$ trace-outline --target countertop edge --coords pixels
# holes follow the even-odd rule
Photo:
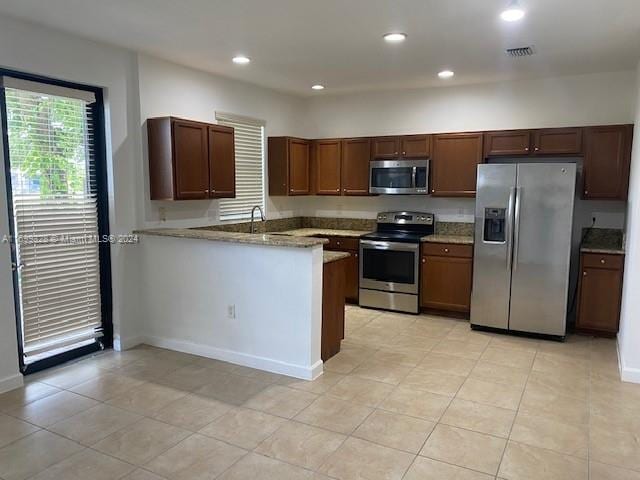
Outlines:
[[[625,255],[625,251],[623,249],[605,248],[581,247],[580,250],[581,253],[587,253],[608,254],[621,255]]]
[[[472,236],[460,235],[445,235],[433,234],[421,238],[421,242],[426,243],[445,243],[465,245],[474,245],[474,239]]]
[[[244,244],[280,247],[303,248],[311,248],[328,243],[328,240],[320,238],[300,237],[266,234],[254,234],[204,230],[194,230],[186,228],[187,229],[152,229],[134,230],[133,233],[139,235],[146,235],[189,239]]]
[[[372,232],[368,231],[331,229],[316,228],[311,227],[307,228],[303,228],[288,230],[277,232],[269,232],[270,235],[287,236],[302,238],[316,237],[320,236],[329,237],[359,238]]]
[[[349,252],[329,251],[324,250],[323,255],[323,264],[327,264],[347,258],[351,255]]]

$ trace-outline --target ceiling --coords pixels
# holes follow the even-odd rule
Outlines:
[[[511,24],[500,20],[499,15],[508,0],[0,0],[0,13],[45,25],[101,41],[150,54],[199,69],[299,95],[320,95],[368,90],[486,82],[510,79],[635,69],[640,57],[640,0],[521,0],[527,14],[523,20]],[[508,58],[503,49],[535,44],[536,55],[524,58]],[[404,31],[409,35],[405,43],[392,45],[384,42],[381,35],[391,31]],[[249,55],[253,62],[244,66],[232,64],[231,58],[237,54]],[[438,78],[436,73],[445,68],[455,70],[455,77],[446,81]],[[323,83],[327,89],[317,93],[309,88],[316,83]]]

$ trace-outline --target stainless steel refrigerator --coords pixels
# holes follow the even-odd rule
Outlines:
[[[576,176],[576,165],[568,163],[521,163],[517,164],[483,164],[478,167],[475,224],[474,271],[470,319],[472,327],[484,327],[564,337],[566,324]]]

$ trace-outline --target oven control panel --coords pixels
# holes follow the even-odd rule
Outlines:
[[[384,212],[377,215],[377,223],[395,224],[404,225],[408,224],[421,225],[433,225],[434,221],[434,216],[432,213],[416,212]]]

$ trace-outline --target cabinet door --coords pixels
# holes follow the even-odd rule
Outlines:
[[[359,293],[359,255],[357,251],[349,251],[350,255],[345,261],[346,267],[346,299],[352,303],[358,303]]]
[[[341,140],[318,140],[315,144],[315,171],[316,193],[319,195],[340,195],[341,189],[341,172],[342,144]]]
[[[190,199],[203,199],[209,197],[209,173],[207,125],[183,120],[175,120],[172,125],[173,131],[173,145],[175,168],[175,184],[176,198],[181,200]]]
[[[620,303],[622,280],[622,274],[621,270],[585,267],[583,264],[580,291],[580,300],[576,326],[580,329],[591,330],[615,334],[618,330],[620,310]]]
[[[395,136],[390,136],[388,137],[381,137],[373,138],[372,141],[371,157],[377,159],[390,159],[399,157],[400,151],[400,138]]]
[[[472,279],[472,258],[467,258],[428,256],[422,256],[421,263],[421,273],[420,302],[422,307],[466,313],[470,311],[470,302]]]
[[[235,161],[234,132],[232,128],[226,127],[210,126],[208,131],[209,151],[210,193],[210,198],[235,198]]]
[[[583,178],[584,182],[583,199],[616,199],[623,200],[627,198],[631,152],[632,125],[613,125],[612,126],[590,127],[586,129],[586,143]]]
[[[343,195],[369,195],[369,165],[371,142],[369,138],[356,138],[343,140],[342,153],[342,191]]]
[[[534,153],[537,155],[559,155],[578,154],[582,153],[582,142],[583,128],[554,128],[552,129],[542,129],[534,131]]]
[[[475,196],[476,188],[476,177],[477,165],[482,163],[482,143],[483,137],[482,133],[465,133],[461,134],[448,134],[436,135],[433,140],[432,169],[431,183],[433,196],[448,196],[452,197],[459,196]]]
[[[426,135],[410,135],[401,137],[401,156],[404,158],[427,158],[430,154],[430,136]]]
[[[289,139],[289,195],[305,195],[310,193],[309,168],[309,142],[304,140],[296,139]]]
[[[498,131],[486,132],[484,135],[484,158],[492,156],[529,155],[531,140],[531,131],[527,130],[511,130],[509,131]]]

